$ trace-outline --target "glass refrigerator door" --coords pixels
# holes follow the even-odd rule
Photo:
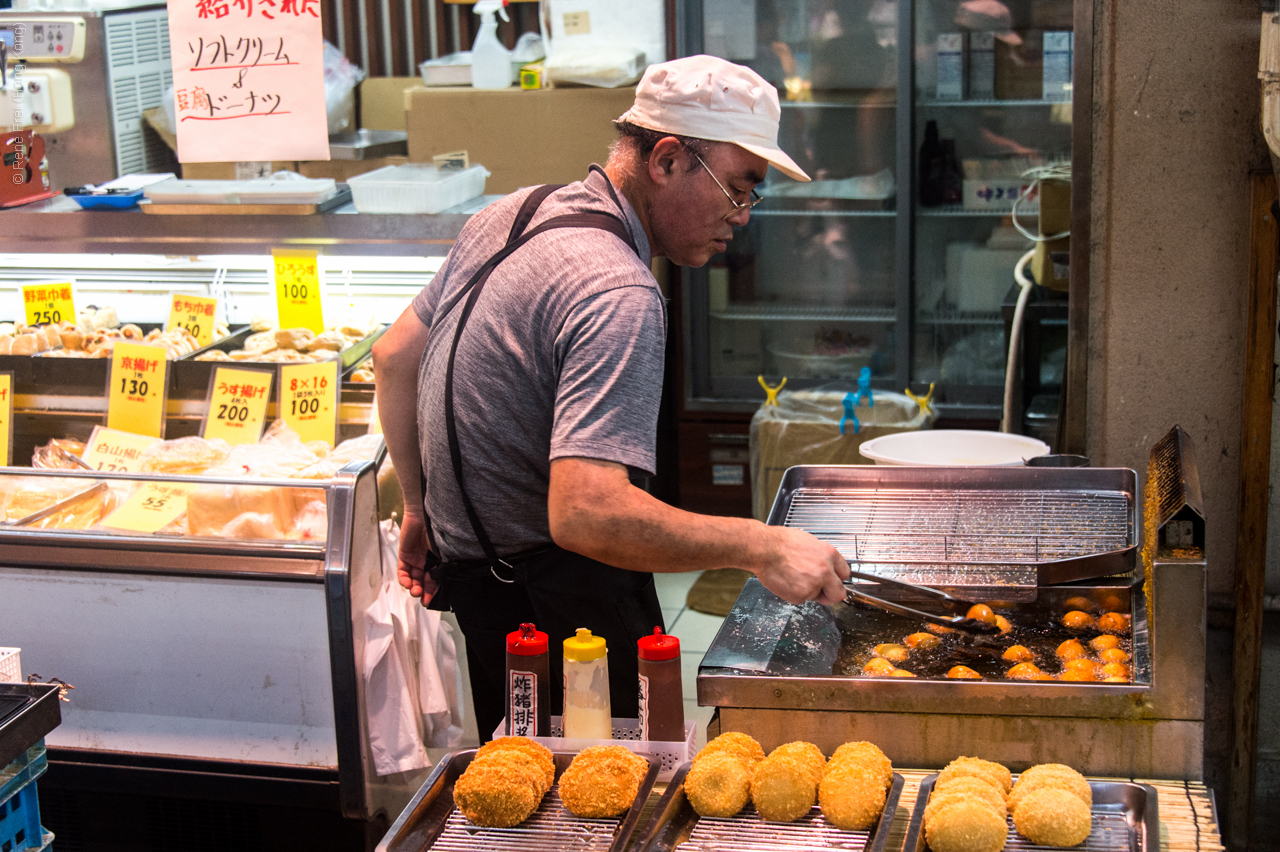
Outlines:
[[[1014,200],[1031,182],[1025,173],[1035,167],[1070,164],[1073,2],[1063,0],[916,0],[914,9],[915,95],[913,142],[916,170],[913,204],[913,329],[911,379],[917,385],[938,382],[940,403],[973,411],[1000,406],[1005,375],[1007,340],[1001,306],[1016,299],[1015,265],[1034,243],[1018,230],[1012,217]],[[1054,341],[1051,334],[1042,342],[1041,378],[1059,382],[1065,358],[1065,335]],[[1038,196],[1018,202],[1018,221],[1027,232],[1038,232]]]
[[[766,199],[752,212],[748,226],[737,232],[727,252],[714,258],[705,269],[685,271],[690,323],[689,395],[692,401],[762,399],[758,375],[775,384],[784,375],[792,388],[835,378],[856,379],[865,366],[877,380],[895,376],[896,232],[897,9],[891,0],[702,0],[700,12],[693,5],[692,29],[702,31],[702,50],[751,67],[776,86],[783,100],[779,143],[814,180],[801,184],[772,169],[759,193]]]

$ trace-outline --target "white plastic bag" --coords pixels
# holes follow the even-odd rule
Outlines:
[[[453,748],[460,744],[463,733],[461,684],[451,626],[441,620],[439,612],[426,610],[399,585],[395,572],[400,530],[392,520],[380,523],[383,580],[379,595],[364,615],[366,643],[362,669],[365,682],[370,744],[375,770],[379,776],[431,767],[427,746]]]
[[[328,133],[333,134],[352,129],[351,123],[354,112],[354,88],[365,76],[364,71],[354,65],[333,45],[325,41],[323,47],[323,65],[326,111],[328,122]]]

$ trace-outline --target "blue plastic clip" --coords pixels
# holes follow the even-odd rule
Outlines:
[[[870,384],[871,371],[869,367],[863,367],[860,372],[857,391],[846,394],[843,400],[844,413],[839,425],[841,435],[846,434],[846,423],[852,419],[854,435],[860,432],[860,423],[856,415],[855,409],[864,400],[869,407],[874,407],[874,401]]]

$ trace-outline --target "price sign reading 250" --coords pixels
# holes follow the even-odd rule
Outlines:
[[[306,328],[318,334],[324,330],[322,296],[317,253],[294,250],[274,250],[273,255],[273,265],[278,319],[280,328]]]

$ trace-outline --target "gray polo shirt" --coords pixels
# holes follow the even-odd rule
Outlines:
[[[538,235],[501,263],[491,275],[463,331],[454,367],[454,405],[467,492],[499,554],[507,555],[551,542],[547,509],[550,463],[555,458],[580,457],[612,461],[649,474],[655,470],[656,423],[662,387],[666,315],[662,296],[649,269],[650,248],[638,217],[620,191],[615,203],[603,175],[593,172],[586,180],[566,186],[543,201],[529,229],[554,216],[602,210],[624,219],[639,251],[639,257],[618,237],[599,229],[565,228]],[[531,190],[523,189],[476,213],[464,228],[440,272],[412,303],[417,315],[431,330],[420,368],[417,405],[427,511],[446,560],[483,557],[460,500],[450,459],[444,417],[444,376],[461,304],[437,318],[436,309],[448,306],[480,266],[503,247],[519,207]]]

